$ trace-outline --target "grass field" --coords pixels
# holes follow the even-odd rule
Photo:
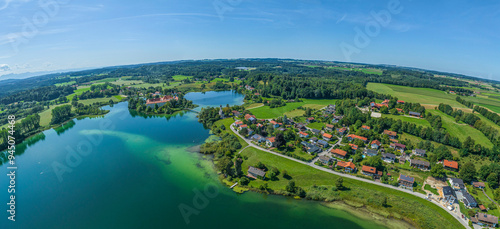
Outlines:
[[[40,118],[40,125],[43,126],[49,126],[50,122],[52,118],[52,111],[55,107],[64,105],[68,105],[70,103],[64,103],[66,104],[51,105],[50,108],[40,113],[39,112]],[[79,100],[78,102],[83,104],[86,105],[92,104],[96,102],[106,102],[110,100],[111,99],[115,102],[119,102],[120,100],[116,97],[112,97],[108,98],[99,98],[84,100]]]
[[[395,85],[375,83],[368,83],[367,89],[380,93],[387,94],[397,97],[401,100],[409,102],[425,104],[438,105],[441,103],[449,104],[453,107],[465,108],[465,106],[457,102],[455,95],[451,95],[439,90],[426,88],[417,88]]]
[[[378,69],[362,68],[354,68],[336,67],[326,67],[329,69],[333,69],[349,71],[360,71],[367,74],[373,74],[382,75],[383,71]]]
[[[305,111],[300,109],[296,109],[285,113],[283,114],[288,116],[287,117],[291,118],[299,116],[303,116],[305,113]]]
[[[122,100],[126,97],[120,95],[116,95],[112,97],[116,98],[119,102],[120,101]]]
[[[145,83],[141,80],[124,80],[123,77],[113,82],[110,83],[121,86],[128,86],[134,84],[139,85],[137,84],[141,84]]]
[[[192,76],[178,75],[173,76],[171,77],[176,81],[181,81],[183,80],[192,78]]]
[[[440,115],[442,119],[442,123],[444,128],[450,133],[450,135],[458,137],[460,141],[464,141],[469,136],[475,140],[476,144],[480,144],[485,147],[492,148],[493,144],[487,139],[485,135],[478,130],[466,124],[460,124],[456,123],[454,119],[450,116],[449,116],[438,110],[428,110],[431,114],[436,115]]]
[[[262,103],[255,103],[251,104],[245,108],[249,110],[252,109],[264,106],[264,104]]]
[[[400,120],[405,121],[410,123],[414,123],[418,125],[427,126],[425,127],[430,127],[430,126],[429,122],[425,119],[419,119],[411,117],[400,115],[382,114],[382,117],[391,118],[396,120]]]
[[[401,100],[417,103],[434,105],[438,105],[441,103],[448,104],[456,108],[467,108],[461,104],[456,101],[456,95],[452,95],[439,90],[426,88],[417,88],[395,85],[375,83],[368,83],[367,89],[380,93],[387,94],[397,97]],[[475,97],[461,97],[468,101],[472,102],[477,105],[485,107],[495,112],[500,113],[500,100],[498,99],[489,98],[484,96],[479,96]]]
[[[308,123],[307,127],[320,130],[325,126],[325,124],[320,122],[314,122],[309,124]]]
[[[90,86],[85,86],[87,87],[78,87],[77,90],[74,91],[74,93],[67,96],[66,97],[67,99],[71,101],[72,99],[75,95],[80,95],[84,93],[82,92],[90,91]]]
[[[78,102],[84,104],[84,105],[88,105],[98,102],[108,102],[110,99],[114,101],[115,103],[121,101],[118,98],[113,96],[114,97],[104,98],[99,98],[83,100],[79,100]]]
[[[55,86],[62,86],[71,85],[76,83],[76,81],[70,81],[68,82],[55,84]]]
[[[320,109],[330,104],[335,104],[336,100],[322,99],[302,99],[302,102],[287,103],[286,106],[275,108],[270,108],[269,106],[265,106],[252,109],[251,111],[257,118],[262,119],[268,119],[275,118],[283,116],[283,114],[288,114],[286,115],[290,117],[294,117],[299,116],[299,114],[304,111],[296,111],[294,110],[301,106],[317,109]]]
[[[268,106],[264,106],[256,108],[255,108],[251,110],[252,114],[256,116],[256,118],[263,119],[267,119],[276,118],[282,116],[283,116],[284,113],[289,112],[305,104],[301,102],[297,102],[299,103],[288,103],[284,106],[276,108],[271,108]]]
[[[338,191],[333,194],[346,200],[353,201],[363,204],[373,203],[376,198],[387,197],[390,208],[380,208],[380,211],[391,211],[402,215],[406,217],[410,217],[423,228],[462,228],[458,221],[453,218],[449,213],[437,206],[423,199],[399,191],[378,186],[355,180],[344,178],[344,185],[348,188],[342,191]],[[302,187],[309,192],[314,185],[331,187],[335,185],[336,175],[313,169],[308,166],[258,150],[254,148],[247,148],[240,155],[247,157],[242,166],[246,174],[248,166],[255,166],[259,161],[266,165],[276,167],[280,171],[287,170],[295,184]],[[249,186],[257,188],[267,182],[269,188],[273,190],[284,190],[289,181],[280,174],[277,181],[270,181],[254,180],[250,182]]]
[[[70,103],[64,103],[66,104],[52,105],[51,104],[50,108],[40,113],[39,112],[40,118],[40,126],[45,126],[43,127],[49,126],[52,117],[51,113],[54,108],[58,106],[68,105]]]

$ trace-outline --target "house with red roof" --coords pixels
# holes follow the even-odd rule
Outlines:
[[[257,120],[255,116],[253,115],[247,114],[243,117],[245,117],[245,120],[249,121],[254,122]]]
[[[365,175],[369,176],[374,177],[374,178],[378,176],[378,174],[376,168],[368,166],[363,165],[362,168],[362,174]]]
[[[337,130],[340,136],[341,135],[342,135],[346,134],[347,130],[347,128],[343,127],[344,128],[337,129]]]
[[[299,131],[299,136],[302,138],[308,138],[309,136],[309,134],[301,131],[300,133]]]
[[[336,167],[343,168],[345,172],[353,173],[353,172],[355,173],[357,169],[353,162],[338,161]]]
[[[270,147],[275,147],[276,139],[275,137],[269,137],[271,138],[267,138],[266,143],[267,146]]]
[[[331,141],[331,140],[333,136],[330,134],[325,133],[322,135],[323,139],[323,140],[327,141]]]
[[[358,148],[358,145],[353,144],[349,143],[349,145],[350,145],[353,152],[354,154],[355,152]]]
[[[381,142],[377,140],[373,140],[371,143],[371,148],[374,149],[379,149],[380,145],[381,147]]]
[[[401,152],[402,154],[406,148],[406,145],[399,143],[390,143],[390,148],[394,148],[392,149],[397,150]]]
[[[446,169],[454,171],[458,171],[458,162],[449,160],[451,161],[445,159],[443,162],[443,167]]]
[[[243,125],[243,121],[237,121],[236,123],[235,121],[235,126],[238,127],[241,125]]]
[[[347,154],[347,152],[343,150],[339,149],[333,149],[329,151],[333,154],[332,155],[338,158],[345,159],[345,158]]]
[[[395,139],[397,136],[397,132],[392,131],[388,130],[384,130],[383,134],[388,135],[391,139]]]
[[[349,141],[351,141],[355,139],[358,139],[364,142],[368,141],[367,140],[367,138],[360,136],[352,134],[351,134],[347,136]]]
[[[364,125],[363,124],[361,128],[365,130],[370,130],[371,128],[371,127]]]

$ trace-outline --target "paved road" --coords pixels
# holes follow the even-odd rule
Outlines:
[[[307,165],[316,169],[343,177],[377,185],[407,193],[424,199],[426,198],[426,195],[408,190],[399,188],[394,186],[382,183],[377,182],[370,180],[342,173],[316,165],[312,162],[305,162],[285,155],[265,149],[260,147],[254,144],[251,140],[247,139],[239,134],[234,128],[232,123],[230,127],[234,133],[248,143],[250,146],[265,152],[273,154],[277,156],[285,158],[302,164]],[[430,201],[430,202],[435,204],[443,209],[459,221],[465,228],[469,228],[468,223],[463,219],[459,216],[450,213],[448,209],[444,206],[436,202]]]
[[[483,193],[487,198],[498,206],[500,207],[496,201],[495,201],[487,195],[484,189],[482,189]]]

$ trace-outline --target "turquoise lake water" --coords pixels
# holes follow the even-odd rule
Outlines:
[[[189,149],[203,143],[210,133],[197,120],[195,112],[191,112],[171,117],[153,116],[142,116],[128,110],[126,102],[103,108],[111,111],[103,117],[75,120],[56,130],[48,130],[17,147],[23,153],[15,159],[18,167],[16,181],[16,222],[7,221],[8,176],[0,176],[0,191],[1,211],[0,228],[65,228],[253,228],[384,228],[369,221],[359,219],[346,212],[325,207],[317,202],[293,199],[280,196],[271,196],[254,193],[237,194],[220,184],[208,158]],[[212,106],[242,104],[243,96],[232,92],[210,92],[206,93],[191,93],[185,96],[199,106]],[[0,170],[2,174],[7,174],[7,165],[1,165]],[[184,209],[184,217],[180,209]]]

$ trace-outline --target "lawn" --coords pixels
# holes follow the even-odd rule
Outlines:
[[[441,103],[449,104],[453,107],[465,108],[465,106],[461,104],[456,101],[456,95],[451,95],[439,90],[426,88],[418,88],[387,84],[375,83],[368,83],[367,89],[380,93],[384,94],[388,94],[397,97],[401,100],[409,102],[425,104],[438,105]]]
[[[414,123],[418,125],[427,126],[425,127],[430,127],[430,126],[429,122],[425,119],[421,119],[410,117],[405,116],[401,115],[383,114],[382,113],[382,117],[391,118],[397,120],[405,121],[410,123]]]
[[[314,122],[309,124],[308,123],[307,127],[320,130],[325,126],[325,124],[320,122]]]
[[[271,108],[268,106],[264,106],[252,109],[251,111],[253,115],[254,115],[259,119],[270,119],[279,117],[283,116],[284,113],[289,112],[305,104],[302,102],[297,102],[295,103],[288,103],[284,106],[276,108]]]
[[[358,203],[371,205],[380,198],[387,197],[390,208],[379,208],[383,211],[389,211],[411,218],[423,228],[462,228],[459,222],[444,210],[428,201],[400,191],[386,188],[360,181],[344,178],[344,185],[347,189],[340,191],[336,191],[332,194],[344,200],[353,201]],[[246,148],[241,155],[247,158],[241,166],[246,174],[248,167],[256,165],[259,161],[268,166],[276,167],[280,171],[287,170],[295,184],[302,187],[307,191],[310,191],[313,185],[333,187],[338,176],[322,171],[314,169],[306,165],[270,154],[253,148]],[[277,181],[270,181],[254,180],[250,182],[249,186],[257,188],[267,182],[269,189],[279,191],[284,190],[289,181],[280,174]],[[331,192],[325,190],[324,192]]]
[[[437,190],[438,189],[432,188],[429,184],[425,184],[424,189],[429,191],[436,195],[437,196],[439,196],[439,194]]]
[[[476,144],[480,144],[491,149],[493,145],[489,139],[482,133],[478,130],[466,124],[462,124],[456,123],[454,119],[450,116],[449,116],[438,110],[428,110],[431,114],[436,115],[440,115],[442,119],[442,123],[444,128],[450,133],[450,135],[458,137],[460,141],[464,141],[469,136],[475,140]]]

